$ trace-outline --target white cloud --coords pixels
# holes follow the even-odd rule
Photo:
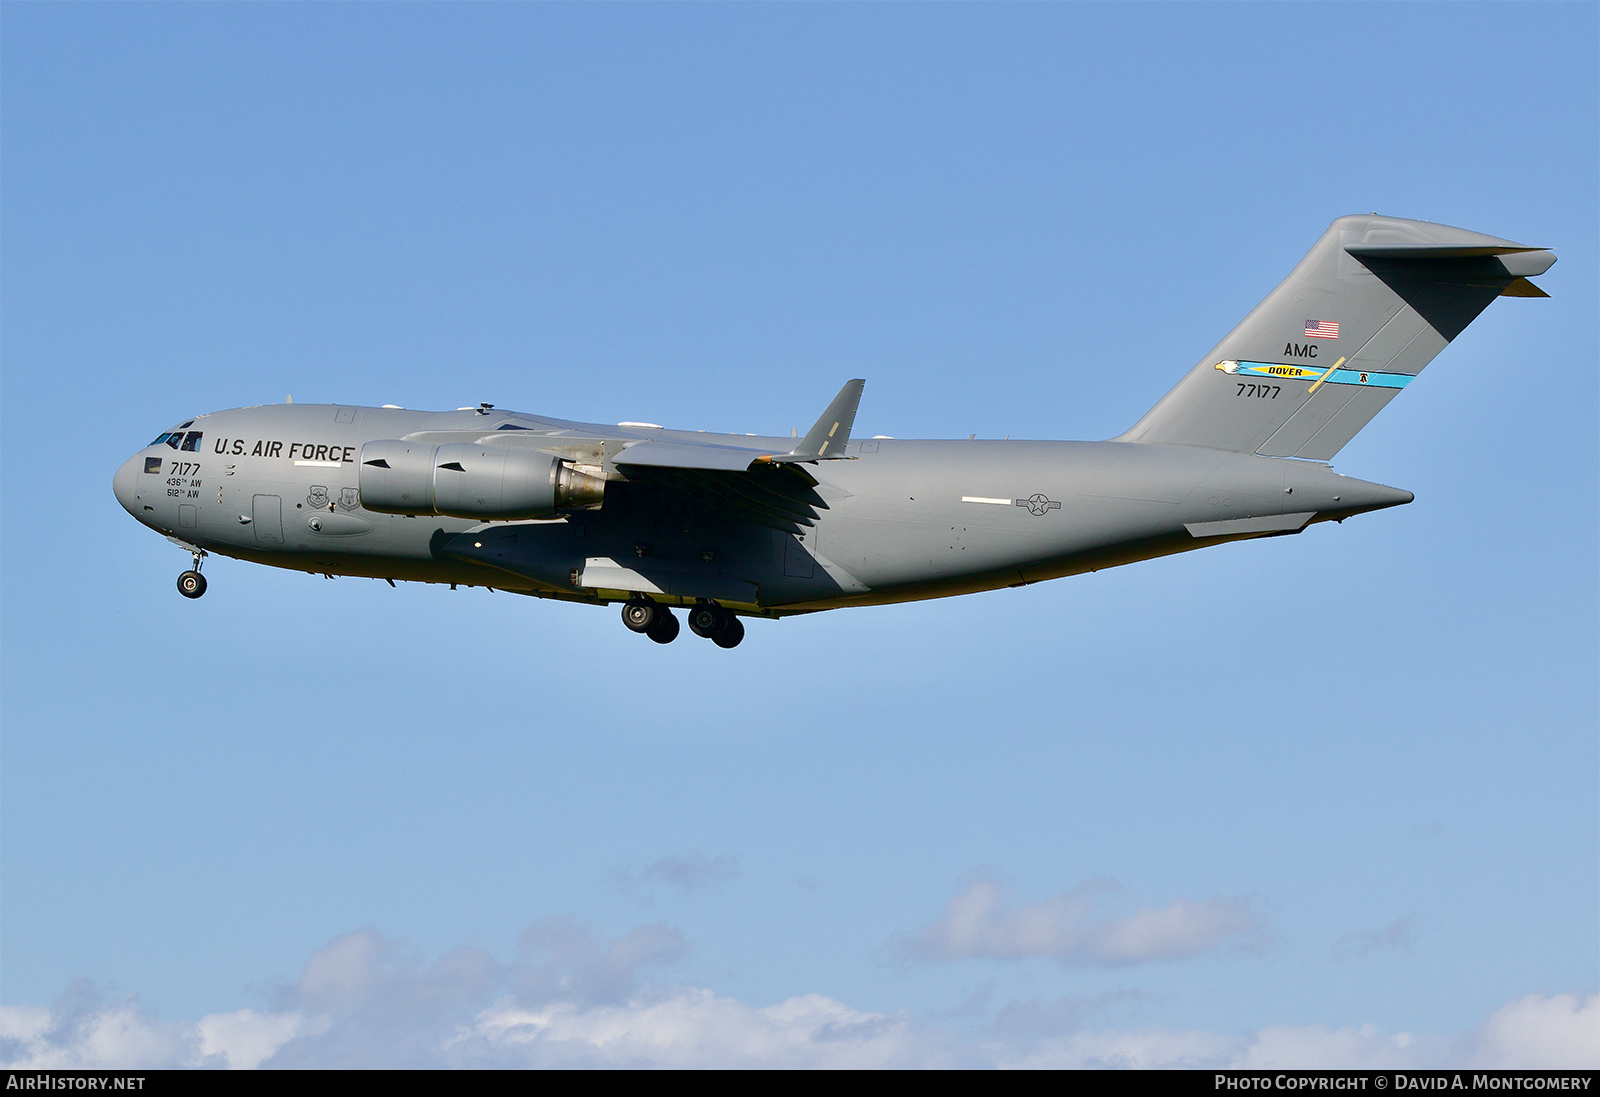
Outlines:
[[[13,1069],[72,1068],[311,1066],[408,1066],[911,1067],[916,1066],[1282,1068],[1600,1067],[1600,995],[1534,994],[1509,1002],[1459,1038],[1319,1026],[1269,1026],[1242,1036],[1174,1029],[1090,1030],[1078,1026],[1098,1002],[1068,1000],[1054,1005],[1016,1004],[1001,1009],[986,1031],[967,1035],[910,1016],[862,1011],[815,993],[761,1008],[699,988],[641,981],[642,971],[673,962],[683,953],[682,937],[668,927],[644,926],[607,941],[567,918],[530,926],[509,963],[477,950],[457,949],[431,961],[369,928],[339,937],[309,958],[299,978],[279,990],[275,1009],[210,1015],[192,1023],[168,1023],[150,1016],[135,999],[109,1001],[80,979],[51,1007],[0,1007],[0,1063]]]
[[[1479,1026],[1457,1039],[1431,1034],[1385,1033],[1370,1025],[1332,1029],[1326,1026],[1268,1026],[1237,1040],[1204,1031],[1179,1031],[1154,1028],[1135,1031],[1082,1031],[1046,1038],[1011,1056],[1006,1065],[1045,1068],[1080,1067],[1169,1067],[1241,1069],[1594,1069],[1600,1066],[1600,995],[1534,993],[1498,1008]]]
[[[1600,1068],[1600,995],[1533,993],[1500,1007],[1463,1040],[1461,1051],[1471,1065],[1489,1068]]]
[[[861,1012],[820,994],[797,997],[762,1009],[700,989],[673,988],[639,994],[624,1002],[582,1010],[559,1004],[530,1010],[507,1001],[485,1010],[457,1040],[479,1042],[515,1055],[523,1065],[592,1065],[696,1067],[852,1068],[977,1065],[977,1059],[956,1036],[915,1022],[904,1014],[888,1015]]]
[[[978,879],[951,897],[941,918],[901,943],[905,952],[918,958],[943,960],[973,958],[1016,959],[1048,956],[1066,963],[1102,966],[1120,966],[1187,957],[1211,951],[1230,939],[1241,942],[1260,938],[1261,921],[1242,901],[1214,896],[1200,901],[1178,898],[1162,909],[1142,908],[1128,910],[1124,890],[1112,881],[1091,880],[1062,895],[1008,909],[1003,889],[992,880]]]
[[[251,1010],[209,1015],[192,1024],[170,1024],[154,1018],[133,997],[110,1002],[86,980],[75,980],[52,1007],[0,1007],[0,1063],[14,1069],[98,1069],[180,1067],[254,1068],[297,1034],[318,1031],[326,1023],[291,1011],[260,1013]]]
[[[287,1041],[302,1033],[319,1034],[327,1028],[327,1022],[322,1017],[308,1020],[299,1014],[262,1012],[245,1009],[233,1013],[208,1015],[195,1024],[201,1062],[218,1062],[232,1069],[255,1069]]]
[[[1370,1025],[1332,1029],[1325,1026],[1268,1026],[1253,1034],[1232,1051],[1232,1065],[1246,1069],[1361,1069],[1400,1068],[1419,1069],[1445,1065],[1461,1065],[1461,1061],[1452,1057],[1451,1041],[1437,1036],[1416,1036],[1409,1033],[1387,1034]]]
[[[1512,1001],[1494,1011],[1481,1025],[1457,1039],[1431,1034],[1385,1034],[1372,1025],[1331,1029],[1326,1026],[1268,1026],[1236,1040],[1213,1033],[1152,1028],[1134,1031],[1081,1031],[1043,1039],[1005,1060],[1003,1065],[1037,1068],[1093,1068],[1100,1067],[1242,1069],[1600,1069],[1600,994],[1534,994]]]

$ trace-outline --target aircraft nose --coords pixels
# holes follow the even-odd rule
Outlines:
[[[118,501],[131,515],[138,518],[140,513],[138,500],[136,499],[139,471],[141,467],[142,457],[136,456],[124,462],[115,473],[113,479],[113,491]]]

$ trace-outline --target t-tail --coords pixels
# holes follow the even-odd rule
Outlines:
[[[1191,445],[1266,456],[1329,460],[1498,296],[1546,297],[1528,278],[1544,273],[1556,260],[1549,251],[1448,226],[1379,216],[1349,216],[1336,219],[1295,270],[1119,441]]]

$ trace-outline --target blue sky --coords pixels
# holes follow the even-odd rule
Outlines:
[[[10,1063],[714,1063],[1551,1063],[1600,1058],[1597,843],[1597,12],[1592,5],[8,5],[0,10],[0,415],[7,476],[0,614],[0,1054]],[[810,421],[847,377],[868,378],[857,432],[912,437],[1105,438],[1126,429],[1287,272],[1335,215],[1374,209],[1554,247],[1548,301],[1499,301],[1337,457],[1338,471],[1414,490],[1416,503],[1349,522],[1007,592],[753,624],[739,650],[641,642],[608,611],[471,591],[317,578],[214,558],[207,598],[187,603],[172,586],[187,557],[126,517],[109,490],[113,469],[157,432],[194,413],[285,399],[444,408],[481,402],[564,417],[783,434]]]

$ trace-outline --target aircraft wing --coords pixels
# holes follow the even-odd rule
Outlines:
[[[476,438],[475,445],[533,449],[565,460],[613,464],[631,485],[669,491],[708,509],[796,535],[812,525],[829,505],[817,491],[818,481],[804,467],[834,460],[854,460],[846,452],[864,380],[848,381],[814,425],[787,450],[761,439],[764,444],[742,445],[743,436],[712,435],[641,438],[589,432],[592,424],[545,422],[542,426],[559,428],[535,431],[532,427],[501,425],[495,432]],[[405,439],[425,444],[435,439],[420,432]],[[444,434],[437,441],[455,441],[454,435]]]
[[[702,443],[693,443],[662,440],[649,440],[628,447],[613,459],[620,466],[640,468],[664,468],[738,472],[746,471],[757,460],[769,457],[779,451]]]
[[[736,472],[749,471],[756,462],[767,464],[793,464],[846,459],[845,448],[849,440],[855,415],[865,382],[854,378],[846,384],[806,435],[789,451],[731,446],[709,443],[671,440],[649,440],[632,445],[614,458],[616,464],[624,467]]]

